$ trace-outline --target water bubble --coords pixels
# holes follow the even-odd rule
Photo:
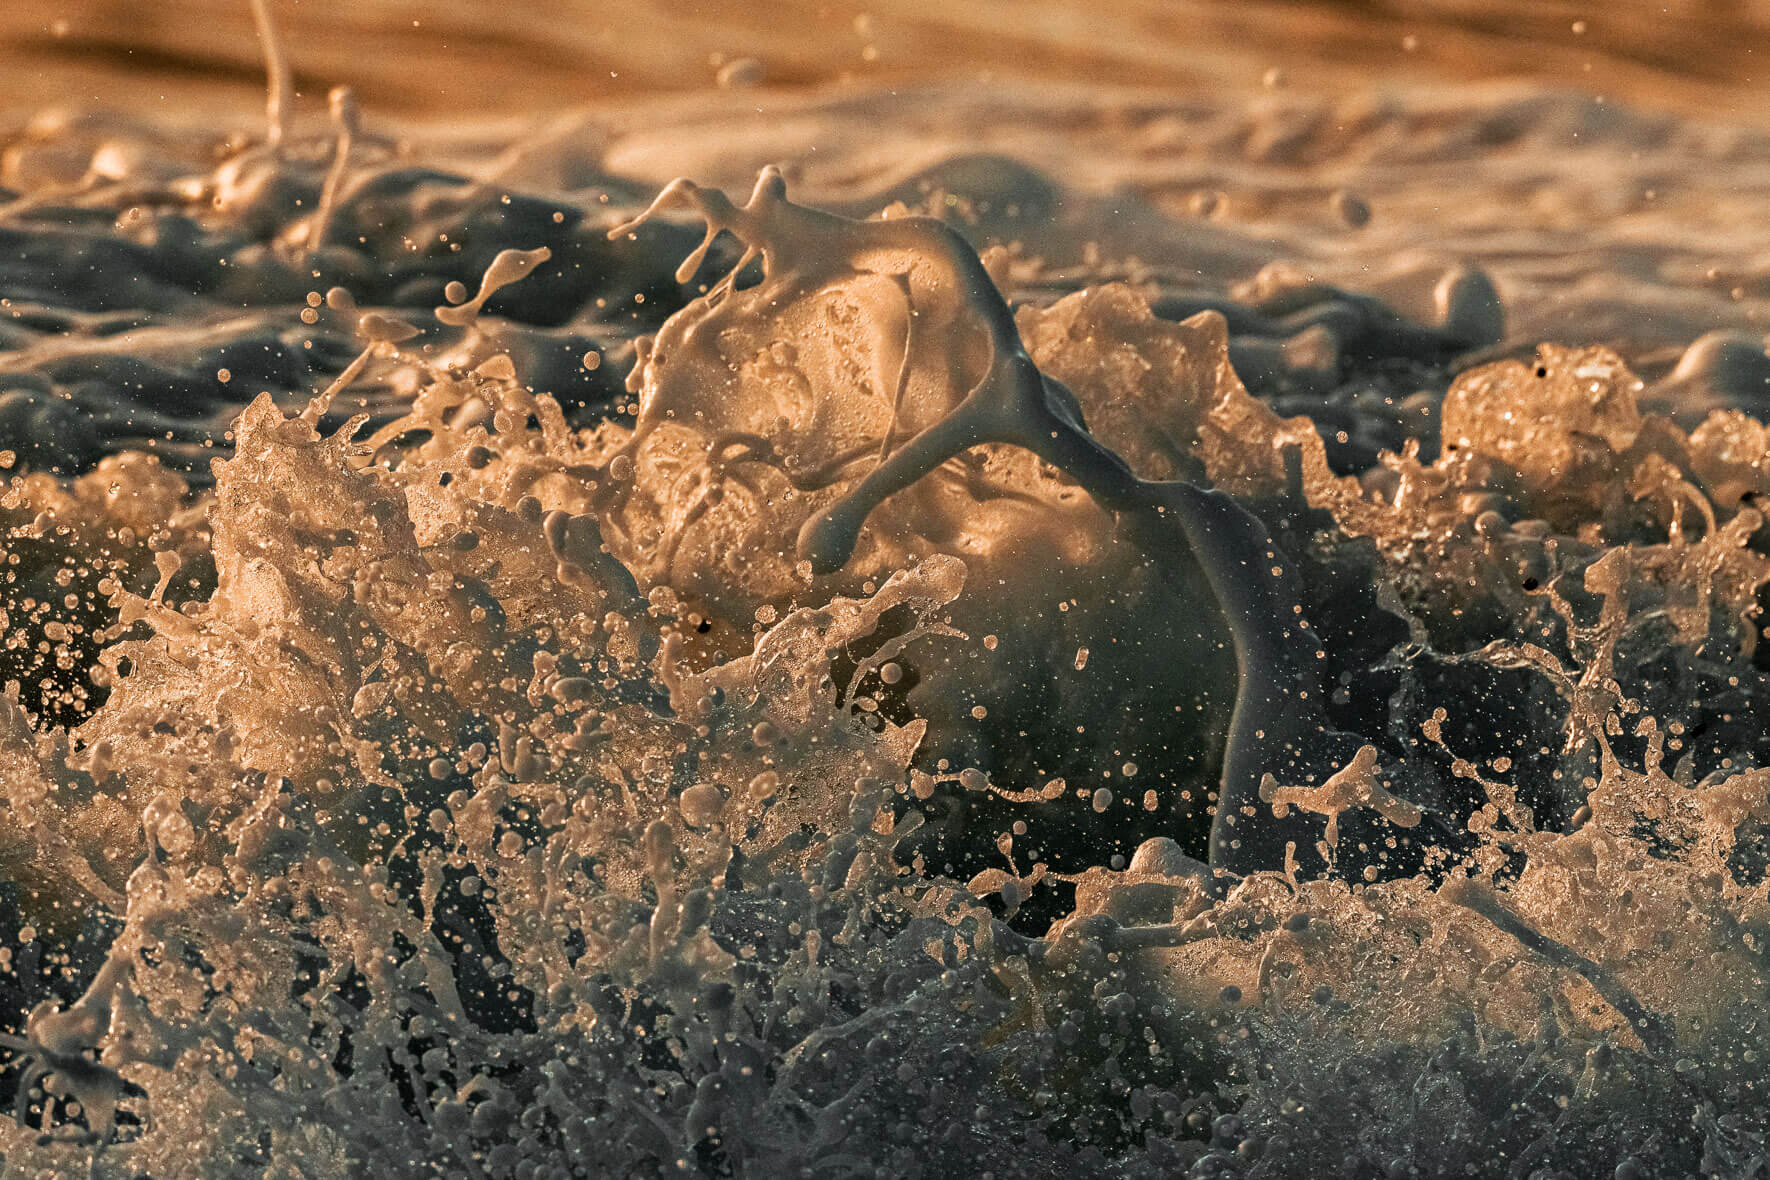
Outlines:
[[[685,789],[679,800],[679,806],[685,821],[693,827],[709,827],[719,819],[725,804],[724,794],[716,784],[700,783]]]

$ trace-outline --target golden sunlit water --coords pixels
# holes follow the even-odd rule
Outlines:
[[[1770,736],[1769,568],[1770,138],[1755,102],[1770,13],[1754,3],[1389,3],[568,4],[171,0],[6,8],[0,24],[0,958],[0,1156],[6,1177],[776,1177],[1717,1178],[1770,1174]]]

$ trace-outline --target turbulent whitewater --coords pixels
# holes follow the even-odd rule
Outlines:
[[[1752,1177],[1770,1171],[1764,1032],[1770,1001],[1770,800],[1766,381],[1761,134],[1517,88],[1320,102],[1279,89],[1254,105],[1099,91],[844,92],[567,119],[528,136],[384,127],[338,90],[326,122],[295,120],[275,85],[268,133],[54,108],[13,132],[0,153],[0,911],[8,1176]]]

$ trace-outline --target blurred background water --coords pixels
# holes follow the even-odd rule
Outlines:
[[[1332,96],[1383,81],[1416,82],[1526,78],[1614,98],[1741,120],[1758,121],[1770,46],[1770,4],[1760,0],[1614,0],[1605,4],[1549,0],[969,0],[442,0],[276,0],[304,100],[321,105],[328,85],[347,83],[374,109],[405,114],[508,114],[712,86],[725,63],[754,58],[765,86],[788,87],[848,82],[913,83],[955,75],[1036,78],[1220,91],[1256,88],[1277,68],[1296,86]],[[262,82],[249,7],[238,0],[11,0],[0,9],[0,108],[20,110],[55,101],[127,100],[210,114],[256,103]]]

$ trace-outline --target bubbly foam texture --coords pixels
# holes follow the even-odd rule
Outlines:
[[[1294,266],[1244,266],[1232,288],[1140,272],[1109,237],[1140,218],[1153,252],[1232,270],[1253,247],[1144,195],[1094,196],[1003,156],[950,157],[826,212],[766,168],[746,201],[679,179],[646,207],[606,175],[589,199],[531,197],[413,161],[337,97],[331,130],[305,139],[279,106],[274,53],[270,134],[205,171],[162,144],[145,190],[49,179],[1,213],[23,240],[91,251],[109,269],[53,287],[29,252],[8,276],[47,284],[4,341],[6,694],[0,701],[0,838],[18,1123],[3,1145],[17,1175],[1318,1175],[1749,1174],[1763,1151],[1767,781],[1759,768],[1765,427],[1752,417],[1750,344],[1706,335],[1646,382],[1609,346],[1510,348],[1497,283],[1476,265],[1416,267],[1414,314]],[[1341,135],[1404,124],[1412,151],[1458,152],[1506,117],[1548,136],[1571,108],[1521,99],[1473,114],[1376,110]],[[1231,148],[1274,167],[1328,142],[1277,105]],[[1319,200],[1341,230],[1381,235],[1397,184]],[[99,211],[86,231],[48,227],[47,209]],[[260,302],[218,321],[203,310],[246,291]],[[127,312],[110,284],[147,275]],[[32,144],[84,142],[73,124]]]

